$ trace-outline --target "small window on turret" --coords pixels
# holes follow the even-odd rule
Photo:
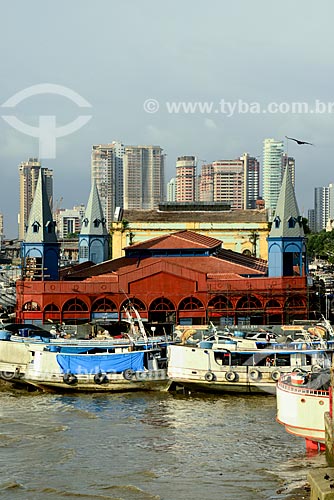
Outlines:
[[[280,224],[281,221],[279,216],[277,216],[274,218],[274,222],[275,228],[279,228]]]
[[[101,220],[100,222],[100,219],[96,219],[93,221],[94,227],[98,228],[100,224]]]
[[[33,234],[34,233],[38,233],[40,226],[40,225],[38,221],[34,221],[32,225]]]
[[[48,233],[52,233],[53,226],[53,222],[51,221],[47,221],[47,223],[45,225],[46,229]]]
[[[294,228],[296,224],[296,218],[294,217],[290,217],[288,220],[288,227],[290,228]]]

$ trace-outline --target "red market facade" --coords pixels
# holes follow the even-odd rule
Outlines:
[[[262,273],[257,274],[252,270],[244,268],[236,272],[235,265],[226,262],[220,263],[216,257],[209,256],[191,259],[181,258],[171,258],[119,259],[119,266],[112,265],[110,271],[84,277],[75,277],[76,272],[68,278],[57,281],[32,281],[22,280],[17,282],[16,322],[39,323],[55,322],[76,323],[85,323],[95,320],[116,321],[124,318],[124,307],[129,300],[136,306],[142,317],[152,323],[191,324],[206,324],[210,321],[218,325],[243,323],[254,324],[280,324],[289,323],[293,320],[306,320],[309,315],[311,298],[305,276],[269,278]],[[208,265],[204,265],[203,260],[207,260]]]

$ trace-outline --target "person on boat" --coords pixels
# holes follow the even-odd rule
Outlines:
[[[266,365],[267,367],[271,366],[271,358],[268,356],[267,355],[266,361]]]

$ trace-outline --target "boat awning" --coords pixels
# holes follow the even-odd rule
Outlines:
[[[63,373],[82,374],[95,374],[100,372],[105,373],[120,373],[127,369],[131,369],[135,371],[140,371],[144,369],[144,352],[130,352],[123,354],[89,355],[75,355],[57,354],[57,361]]]

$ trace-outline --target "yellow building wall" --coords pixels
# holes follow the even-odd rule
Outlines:
[[[190,230],[222,241],[222,247],[237,252],[242,253],[246,250],[253,252],[252,236],[254,231],[258,237],[256,244],[256,257],[263,259],[268,260],[268,250],[267,239],[269,231],[267,222],[253,223],[210,223],[196,222],[172,223],[132,222],[130,220],[125,230],[122,222],[112,222],[112,259],[123,257],[125,255],[124,248],[131,244],[140,243],[151,239],[182,230]]]

